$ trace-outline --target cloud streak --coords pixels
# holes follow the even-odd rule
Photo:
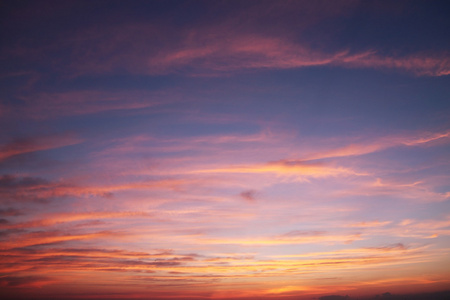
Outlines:
[[[77,137],[73,134],[68,133],[66,134],[56,135],[42,136],[27,138],[17,139],[5,144],[0,147],[0,162],[17,155],[39,151],[54,149],[77,144],[81,143],[83,140]]]
[[[316,163],[312,163],[296,160],[281,160],[259,165],[250,165],[234,166],[222,168],[208,169],[195,171],[192,173],[197,173],[201,174],[208,173],[222,173],[245,174],[273,174],[279,176],[293,177],[302,180],[307,180],[307,178],[315,178],[339,176],[362,175],[350,169],[339,167],[332,167]]]
[[[410,146],[410,147],[426,145],[429,143],[441,141],[445,143],[449,143],[450,132],[446,131],[441,133],[428,133],[409,136],[391,136],[380,138],[374,142],[373,141],[357,144],[357,143],[348,145],[343,147],[322,152],[314,153],[316,154],[307,157],[310,160],[354,156],[364,155],[384,150],[390,148],[402,146]]]
[[[250,70],[291,69],[319,66],[327,66],[351,68],[395,69],[421,76],[444,76],[449,74],[450,64],[448,53],[444,51],[436,53],[419,51],[400,56],[382,54],[380,44],[361,50],[350,45],[336,49],[332,43],[314,47],[310,39],[306,38],[308,31],[315,30],[327,19],[346,16],[353,11],[357,11],[358,1],[345,1],[340,8],[333,5],[326,9],[319,3],[310,4],[305,2],[280,5],[271,3],[272,10],[266,10],[263,5],[239,5],[229,13],[229,20],[219,19],[213,22],[206,17],[200,18],[199,22],[181,29],[160,20],[153,22],[128,20],[119,25],[107,23],[93,28],[83,28],[72,32],[70,37],[63,37],[44,47],[29,48],[19,44],[14,52],[7,54],[15,56],[20,55],[28,57],[54,55],[53,67],[61,72],[77,76],[85,74],[111,73],[118,69],[123,69],[136,74],[166,74],[175,73],[189,75],[215,76],[235,72],[245,72]],[[273,19],[277,25],[270,31],[261,26],[269,19]],[[219,9],[222,4],[209,4],[210,8]],[[330,27],[330,32],[339,33],[336,28]],[[284,22],[279,22],[280,16],[284,16]],[[96,106],[91,106],[89,110],[97,110]],[[66,50],[62,56],[60,49]],[[230,8],[223,8],[224,13]],[[135,103],[134,107],[143,105]],[[176,18],[174,15],[166,18]]]

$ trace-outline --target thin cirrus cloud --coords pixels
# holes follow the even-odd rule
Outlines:
[[[73,213],[59,213],[51,215],[45,215],[42,219],[29,221],[22,223],[14,223],[7,224],[2,228],[11,229],[29,229],[39,227],[47,227],[51,226],[60,225],[64,223],[79,222],[90,220],[115,219],[123,218],[144,217],[150,217],[153,215],[151,213],[143,212],[125,212],[121,211],[119,212],[105,212]]]
[[[449,217],[448,215],[439,220],[418,220],[406,219],[397,224],[388,221],[380,222],[373,221],[371,222],[360,222],[360,223],[344,225],[343,228],[356,228],[361,231],[363,236],[372,236],[376,235],[389,236],[395,236],[399,238],[414,238],[426,243],[427,245],[430,239],[436,239],[440,237],[445,237],[450,235],[450,230],[448,229],[449,223]],[[367,223],[371,226],[366,226]]]
[[[304,46],[281,39],[257,36],[243,36],[237,39],[214,39],[210,45],[206,40],[206,46],[203,46],[204,42],[189,46],[181,50],[169,51],[161,56],[152,57],[149,62],[150,68],[166,72],[171,72],[185,68],[199,69],[198,73],[205,72],[228,72],[258,69],[287,69],[326,65],[347,67],[398,69],[418,75],[437,76],[449,75],[450,69],[450,59],[444,54],[441,58],[429,57],[423,54],[407,57],[390,57],[381,55],[372,50],[359,53],[353,53],[347,49],[336,53],[321,53]],[[225,40],[219,44],[216,44],[218,40]]]
[[[384,150],[389,148],[401,146],[419,146],[436,141],[441,141],[448,144],[449,132],[429,132],[427,133],[418,133],[401,136],[388,136],[376,139],[377,140],[363,143],[355,143],[323,152],[319,152],[306,157],[310,160],[329,158],[333,158],[353,156],[368,154]]]
[[[54,135],[41,136],[25,138],[16,139],[5,144],[0,147],[0,162],[14,156],[38,151],[53,149],[64,147],[81,143],[83,140],[72,133],[68,133],[64,134]]]
[[[244,33],[230,34],[228,29],[221,29],[224,33],[218,34],[216,30],[212,35],[208,31],[200,30],[185,34],[187,38],[181,37],[178,44],[168,43],[163,51],[156,52],[145,42],[133,39],[134,44],[142,42],[139,48],[122,48],[116,39],[123,40],[117,36],[106,42],[113,48],[117,48],[122,59],[108,59],[108,53],[101,59],[88,59],[89,62],[96,61],[95,65],[78,64],[73,66],[74,71],[80,74],[85,73],[98,72],[102,70],[109,72],[115,68],[124,65],[132,72],[147,74],[166,74],[177,73],[200,76],[216,76],[223,74],[262,69],[292,69],[319,66],[337,66],[348,68],[394,69],[407,72],[421,76],[440,76],[447,75],[450,71],[450,61],[445,53],[441,57],[431,56],[424,53],[396,57],[386,56],[373,49],[361,52],[356,52],[349,49],[343,49],[338,52],[328,52],[310,48],[307,43],[294,42],[286,38],[266,36],[257,33],[249,34]],[[98,52],[111,51],[99,46]],[[137,35],[131,30],[130,36]],[[141,49],[148,49],[147,54]],[[155,31],[149,31],[151,36]]]
[[[289,244],[293,245],[315,243],[331,243],[329,244],[340,243],[349,244],[357,240],[364,239],[358,234],[349,234],[343,235],[331,234],[327,234],[312,232],[312,234],[307,233],[282,235],[269,238],[257,238],[235,239],[201,239],[200,242],[207,244],[234,244],[242,246],[262,246],[260,245],[269,246],[284,245]]]
[[[119,91],[112,92],[106,91],[87,90],[89,91],[73,91],[54,93],[42,93],[30,95],[20,95],[21,100],[29,103],[21,113],[32,119],[62,118],[69,116],[76,116],[93,114],[111,111],[138,110],[159,107],[163,105],[168,105],[174,102],[179,102],[174,94],[168,95],[163,92],[151,92],[143,90],[136,90],[134,93]]]
[[[434,191],[432,184],[428,183],[418,182],[406,183],[383,181],[379,177],[375,181],[364,184],[360,184],[358,188],[350,189],[336,192],[335,195],[339,197],[350,196],[363,196],[367,197],[372,196],[394,196],[403,199],[421,202],[442,202],[448,200],[450,196],[449,192],[440,192]]]
[[[58,231],[53,230],[49,231],[45,231],[26,233],[13,236],[9,238],[9,242],[7,248],[3,245],[2,250],[7,249],[25,247],[47,244],[61,243],[71,241],[87,240],[94,239],[111,236],[117,236],[120,234],[109,232],[103,231],[90,233],[68,234]]]
[[[129,190],[168,190],[176,191],[182,189],[186,186],[202,185],[212,182],[199,179],[191,178],[181,179],[173,178],[156,180],[138,181],[126,183],[105,185],[93,185],[81,184],[76,182],[66,181],[49,181],[43,178],[25,177],[19,177],[11,175],[3,175],[0,179],[0,192],[3,202],[25,201],[32,201],[45,202],[54,199],[65,197],[101,197],[110,198],[114,197],[114,193]]]
[[[257,25],[264,21],[264,15],[276,14],[253,8],[241,10],[232,17],[236,22],[224,21],[214,24],[196,24],[180,30],[165,22],[156,23],[128,21],[119,25],[112,24],[90,28],[82,28],[73,32],[70,37],[61,37],[57,43],[31,48],[19,44],[16,51],[7,54],[13,56],[39,57],[51,54],[57,58],[52,63],[54,69],[66,76],[73,77],[92,74],[113,73],[118,69],[123,69],[136,74],[158,75],[165,74],[179,74],[199,76],[216,76],[245,71],[283,69],[293,69],[318,66],[326,66],[350,68],[361,68],[398,70],[420,76],[444,76],[450,73],[450,60],[447,52],[429,53],[425,51],[409,52],[401,55],[383,54],[382,45],[367,46],[365,50],[355,49],[351,45],[341,46],[339,50],[333,49],[333,42],[313,48],[311,40],[300,37],[329,17],[344,15],[350,13],[344,9],[328,9],[325,13],[320,11],[320,4],[312,9],[317,12],[320,18],[311,18],[301,10],[297,11],[306,20],[303,24],[287,29],[282,27],[271,30],[260,30]],[[286,22],[292,22],[294,17],[290,16]],[[62,55],[61,49],[65,50]]]
[[[362,175],[348,168],[327,166],[322,164],[313,164],[295,160],[282,160],[280,161],[275,161],[260,165],[252,165],[234,166],[223,168],[207,169],[194,171],[194,173],[229,173],[240,174],[238,173],[247,174],[273,174],[278,176],[295,177],[301,180],[307,180],[308,177],[315,178],[344,175]]]

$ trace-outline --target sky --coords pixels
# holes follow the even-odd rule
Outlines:
[[[450,23],[449,1],[330,1],[175,1],[5,1],[0,2],[0,293],[9,299],[310,299],[333,295],[357,297],[391,294],[439,292],[450,289]]]

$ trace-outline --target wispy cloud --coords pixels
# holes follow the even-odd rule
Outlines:
[[[201,243],[212,244],[235,244],[243,246],[252,246],[258,245],[263,246],[271,246],[291,244],[325,243],[341,243],[348,244],[364,238],[359,234],[345,234],[347,235],[330,234],[323,232],[314,232],[295,231],[289,233],[267,238],[251,238],[245,239],[246,238],[227,239],[201,239]]]
[[[398,69],[418,75],[437,76],[449,75],[450,69],[450,60],[447,54],[443,54],[439,57],[423,54],[407,57],[393,57],[383,56],[373,51],[369,51],[357,53],[352,53],[348,50],[332,53],[327,53],[311,49],[304,45],[291,42],[285,39],[254,35],[245,36],[235,35],[231,37],[219,38],[198,42],[198,44],[190,44],[183,49],[170,50],[163,55],[155,57],[150,60],[150,66],[152,70],[160,70],[160,72],[172,72],[192,67],[199,74],[207,74],[213,72],[230,72],[261,69],[290,69],[324,65],[333,66],[368,68]]]
[[[50,284],[57,281],[55,278],[44,276],[2,276],[0,279],[0,287],[25,288],[42,288],[42,286]]]
[[[99,212],[77,213],[63,213],[49,214],[42,216],[42,219],[34,220],[21,223],[15,223],[7,224],[1,227],[9,229],[32,229],[38,227],[47,227],[51,226],[60,225],[64,223],[77,222],[89,220],[113,219],[124,218],[134,218],[138,217],[142,218],[151,217],[152,215],[151,213],[143,212],[125,212],[121,211],[119,212]]]
[[[282,176],[295,178],[299,180],[306,180],[309,178],[315,178],[339,176],[364,175],[350,169],[342,167],[335,167],[317,163],[311,163],[298,160],[279,160],[281,161],[276,161],[258,165],[242,165],[218,168],[193,171],[193,173],[209,173],[214,174],[214,173],[257,174],[273,174],[277,176]]]
[[[50,181],[42,178],[34,177],[23,177],[11,175],[4,175],[0,177],[0,194],[3,202],[26,201],[46,202],[56,198],[67,197],[96,197],[113,198],[115,192],[139,190],[158,190],[181,191],[185,187],[189,186],[204,185],[211,181],[193,178],[175,178],[148,180],[142,180],[105,185],[100,183],[94,184],[89,184],[68,180],[62,181]]]
[[[83,234],[84,233],[72,234],[66,233],[59,231],[38,231],[34,232],[26,233],[15,235],[14,237],[10,237],[10,239],[7,245],[2,245],[2,250],[22,247],[26,247],[40,245],[58,243],[70,241],[87,240],[110,236],[117,236],[119,234],[105,231]]]
[[[317,159],[341,157],[355,156],[368,154],[384,150],[390,148],[402,146],[418,146],[425,145],[432,142],[442,141],[447,143],[449,142],[450,132],[446,131],[444,132],[437,132],[419,133],[402,136],[388,136],[379,138],[375,138],[374,142],[372,137],[370,141],[359,143],[355,143],[342,147],[320,152],[307,156],[307,159],[312,160]]]
[[[343,58],[342,62],[337,62],[337,64],[341,64],[344,66],[382,69],[396,69],[412,73],[419,76],[444,76],[450,74],[450,57],[448,53],[442,53],[438,55],[426,54],[423,53],[414,55],[409,55],[405,57],[395,57],[383,56],[376,53],[368,53],[370,54],[347,58]]]
[[[29,49],[24,46],[17,46],[14,55],[35,56],[60,55],[60,50],[65,49],[65,56],[53,61],[53,67],[60,72],[75,76],[86,74],[110,73],[118,69],[140,74],[165,74],[174,73],[190,75],[214,76],[251,70],[290,69],[317,66],[329,66],[351,68],[395,69],[423,76],[441,76],[448,75],[450,71],[450,60],[447,52],[434,53],[420,52],[398,56],[383,55],[376,46],[365,50],[354,49],[350,46],[330,49],[333,44],[313,47],[311,39],[305,38],[306,33],[328,18],[347,15],[354,11],[358,1],[344,1],[341,7],[329,5],[301,3],[270,4],[271,10],[264,9],[265,5],[245,5],[228,16],[229,19],[218,19],[212,22],[206,18],[199,24],[192,24],[183,29],[175,28],[166,22],[138,22],[129,20],[123,24],[109,24],[92,28],[85,28],[72,32],[70,37],[63,38],[52,44]],[[275,20],[277,25],[270,31],[261,26],[269,19]],[[339,33],[338,28],[330,28],[331,32]],[[280,16],[284,16],[285,22],[279,22]],[[211,8],[222,4],[211,5]]]
[[[358,185],[358,187],[348,189],[334,192],[336,196],[341,197],[356,195],[367,196],[387,196],[414,200],[420,202],[440,202],[448,200],[450,196],[449,192],[439,192],[434,190],[433,186],[420,181],[407,183],[389,181],[377,178],[373,181]]]
[[[54,93],[46,92],[30,95],[25,94],[20,96],[21,100],[29,104],[23,107],[21,113],[27,115],[27,117],[40,120],[49,118],[54,119],[69,116],[86,115],[104,112],[108,111],[133,110],[152,108],[165,104],[166,105],[178,101],[177,95],[160,92],[152,92],[143,90],[127,91],[118,91],[112,92],[108,91],[87,90],[83,91],[73,91]]]
[[[18,139],[12,141],[4,145],[0,146],[0,161],[4,160],[10,157],[17,155],[33,152],[58,148],[78,144],[84,140],[78,138],[75,134],[67,133],[65,134],[55,135],[41,136]]]

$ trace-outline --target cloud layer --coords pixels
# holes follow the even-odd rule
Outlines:
[[[449,287],[450,198],[449,157],[450,136],[448,11],[443,2],[379,1],[181,1],[82,2],[26,1],[2,3],[0,63],[0,294],[6,299],[305,299],[323,299],[333,294],[362,298],[389,292],[393,294],[440,291]]]

